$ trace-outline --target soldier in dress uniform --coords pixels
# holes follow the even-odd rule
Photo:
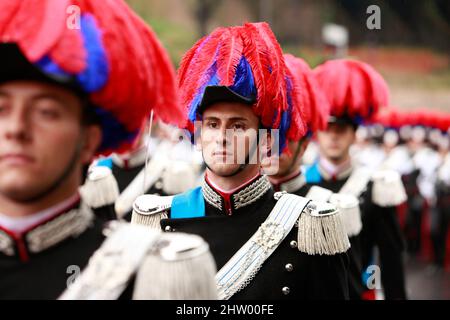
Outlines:
[[[405,225],[405,233],[407,244],[407,249],[410,254],[424,254],[429,257],[431,254],[431,248],[428,244],[430,235],[429,224],[425,222],[430,220],[431,212],[435,202],[435,183],[438,166],[441,160],[438,154],[432,147],[429,142],[428,138],[430,115],[429,110],[420,109],[409,112],[404,122],[411,127],[411,131],[407,146],[410,152],[414,166],[414,170],[409,174],[404,176],[405,184],[407,188],[408,196],[408,210]]]
[[[289,141],[290,154],[282,154],[280,158],[277,172],[268,177],[276,191],[284,191],[315,200],[331,202],[339,208],[351,245],[348,252],[349,260],[349,299],[360,299],[365,289],[362,282],[361,276],[363,272],[358,234],[361,230],[361,222],[358,199],[350,194],[337,194],[327,189],[316,186],[307,185],[300,166],[302,159],[303,152],[309,143],[311,136],[320,130],[326,130],[327,121],[330,111],[329,103],[317,82],[311,69],[302,59],[286,54],[285,58],[286,64],[294,79],[294,84],[298,87],[304,89],[299,96],[305,107],[303,110],[292,110],[306,119],[308,134],[297,141],[293,140]]]
[[[364,167],[370,170],[376,170],[385,159],[386,155],[383,149],[382,142],[383,138],[378,135],[383,135],[384,131],[379,125],[376,126],[372,124],[365,125],[363,124],[357,127],[355,134],[355,142],[350,149],[350,155],[352,162],[355,167]],[[359,139],[365,139],[363,143],[358,142]]]
[[[437,215],[436,227],[433,234],[434,254],[434,264],[441,269],[448,267],[448,260],[450,256],[449,234],[450,226],[450,145],[450,140],[448,131],[442,135],[440,146],[440,150],[444,158],[442,163],[438,171],[437,183],[436,187],[437,199],[436,207]]]
[[[0,299],[56,299],[69,287],[63,298],[73,299],[92,298],[106,299],[125,298],[208,298],[217,296],[213,278],[215,268],[206,243],[199,236],[179,235],[164,239],[160,233],[149,233],[146,228],[121,223],[105,226],[97,210],[88,204],[94,204],[99,208],[104,207],[111,199],[104,193],[97,197],[86,189],[78,191],[82,182],[83,170],[96,154],[127,149],[132,142],[147,112],[147,103],[153,102],[155,110],[164,116],[164,108],[172,106],[171,114],[181,114],[171,97],[175,97],[175,73],[167,62],[167,55],[149,28],[121,1],[16,1],[0,2],[0,274]],[[70,28],[66,22],[68,5],[79,6],[78,27]],[[110,183],[110,171],[104,171],[91,178],[90,185]],[[198,269],[197,278],[170,269],[181,262],[187,272]],[[198,288],[196,292],[179,290],[178,284],[170,281],[176,278],[179,283],[191,283],[185,288]],[[148,282],[148,275],[159,273],[163,276]],[[158,282],[164,275],[168,276],[170,282]],[[133,83],[131,88],[123,83]]]
[[[355,133],[361,119],[367,120],[383,106],[388,104],[388,89],[386,84],[379,74],[367,64],[351,60],[333,60],[318,66],[314,71],[318,81],[329,101],[331,106],[331,112],[326,130],[318,132],[317,137],[320,149],[320,158],[315,164],[307,168],[305,174],[306,184],[320,186],[336,193],[349,193],[359,198],[362,223],[362,230],[358,236],[361,246],[363,269],[374,264],[373,251],[376,247],[379,252],[381,279],[386,299],[406,299],[404,272],[402,254],[404,246],[401,232],[397,221],[396,206],[406,200],[405,192],[399,175],[392,171],[377,171],[373,172],[363,167],[355,168],[352,163],[349,150],[355,139]]]
[[[408,150],[406,146],[401,143],[400,129],[403,124],[403,112],[394,107],[390,107],[379,111],[371,122],[383,128],[383,132],[381,142],[379,147],[381,154],[382,152],[381,161],[372,169],[385,169],[397,171],[402,176],[411,173],[414,169],[414,165]]]
[[[370,166],[370,157],[373,153],[374,148],[374,144],[370,138],[370,127],[365,125],[360,125],[355,134],[355,142],[352,146],[350,150],[351,157],[355,165],[360,166]],[[319,158],[319,156],[316,157]]]
[[[420,246],[420,222],[425,206],[425,200],[419,189],[418,182],[420,174],[420,169],[416,164],[414,157],[416,151],[420,149],[421,130],[413,130],[416,114],[409,112],[403,112],[398,114],[401,125],[399,130],[400,146],[395,149],[399,155],[404,155],[400,157],[406,159],[401,166],[400,172],[407,196],[405,220],[403,228],[408,253],[413,254],[418,253]]]
[[[446,259],[447,238],[449,227],[449,197],[450,193],[449,182],[449,156],[450,142],[449,138],[450,118],[450,114],[432,110],[427,110],[427,117],[423,118],[424,123],[428,128],[428,141],[434,151],[427,159],[431,168],[429,175],[430,177],[429,182],[433,182],[434,200],[429,212],[430,235],[433,251],[432,258],[433,270],[441,271],[445,269]]]
[[[181,231],[201,235],[209,244],[219,270],[216,279],[220,299],[348,299],[347,262],[348,239],[336,209],[332,204],[317,202],[287,193],[275,193],[265,174],[261,174],[261,159],[258,154],[271,146],[270,152],[286,151],[286,137],[298,141],[306,132],[303,119],[292,112],[298,102],[294,85],[286,69],[281,49],[268,25],[264,23],[250,23],[237,27],[219,28],[198,42],[185,54],[178,72],[182,103],[188,110],[192,133],[201,147],[207,168],[203,185],[188,192],[167,198],[144,195],[135,200],[132,222],[167,231]],[[276,133],[270,136],[264,129],[279,129],[279,147],[274,146]]]
[[[105,167],[110,168],[117,183],[119,193],[115,198],[113,205],[109,206],[110,219],[123,219],[127,221],[131,221],[132,204],[137,197],[145,193],[166,196],[183,192],[196,186],[200,170],[200,162],[195,158],[196,154],[183,131],[171,125],[165,124],[160,120],[151,122],[148,126],[152,125],[153,128],[147,129],[147,122],[141,131],[137,147],[126,153],[115,153],[106,158],[98,159],[91,169],[91,175],[95,175]],[[147,131],[153,132],[149,138]]]

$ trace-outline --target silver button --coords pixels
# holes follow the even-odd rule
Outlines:
[[[172,227],[168,225],[165,227],[165,231],[167,232],[171,232],[172,231]]]
[[[317,205],[313,203],[309,203],[306,208],[307,210],[310,214],[315,212],[317,209]]]
[[[290,247],[293,248],[297,248],[297,241],[293,240],[290,242]]]
[[[293,271],[294,268],[293,265],[290,263],[286,264],[285,267],[286,271],[290,272]]]
[[[163,187],[163,183],[160,181],[159,181],[155,183],[155,188],[158,189],[162,189]]]
[[[286,191],[278,191],[280,192],[275,192],[274,194],[274,198],[275,200],[279,200],[284,194],[288,194],[287,193]]]
[[[288,287],[284,287],[282,288],[282,292],[284,295],[288,295],[290,292],[290,288]]]

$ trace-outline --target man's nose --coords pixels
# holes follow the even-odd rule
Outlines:
[[[227,137],[227,129],[224,125],[224,127],[221,127],[217,134],[216,138],[216,142],[221,145],[225,146],[230,142],[228,141],[230,137]],[[229,133],[228,134],[229,136]]]
[[[28,117],[27,113],[25,109],[21,107],[16,108],[15,107],[7,118],[3,125],[4,125],[5,135],[7,139],[11,139],[25,141],[31,139],[29,134],[30,130],[28,123]]]
[[[336,140],[339,139],[339,133],[335,131],[330,131],[330,136],[332,140]]]

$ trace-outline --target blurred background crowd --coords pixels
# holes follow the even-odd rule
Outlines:
[[[449,195],[450,188],[444,164],[448,161],[448,131],[438,125],[450,110],[450,2],[443,0],[417,1],[393,0],[275,0],[127,0],[130,6],[150,24],[167,49],[174,63],[177,67],[182,56],[197,40],[219,26],[239,25],[249,21],[268,21],[284,50],[306,60],[312,68],[329,59],[338,58],[354,58],[368,63],[381,73],[389,85],[391,106],[398,111],[380,117],[378,126],[361,127],[358,133],[358,143],[352,151],[355,161],[364,161],[363,165],[376,166],[386,160],[392,149],[407,149],[408,158],[395,166],[402,175],[409,197],[408,202],[398,208],[399,220],[404,233],[408,253],[406,259],[408,296],[413,299],[450,299],[450,234],[448,228],[450,209]],[[314,143],[305,154],[305,165],[315,160]]]

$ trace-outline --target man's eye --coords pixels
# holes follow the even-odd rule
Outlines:
[[[210,122],[207,124],[208,128],[214,129],[218,127],[218,124],[215,122]]]
[[[39,115],[48,119],[55,119],[59,118],[60,114],[58,111],[52,108],[38,108],[37,111]]]
[[[237,124],[234,124],[232,128],[236,131],[241,131],[245,130],[245,128],[244,124],[239,123],[235,123]]]
[[[10,108],[6,102],[0,102],[0,115],[4,116],[7,115],[7,114],[10,110]]]

